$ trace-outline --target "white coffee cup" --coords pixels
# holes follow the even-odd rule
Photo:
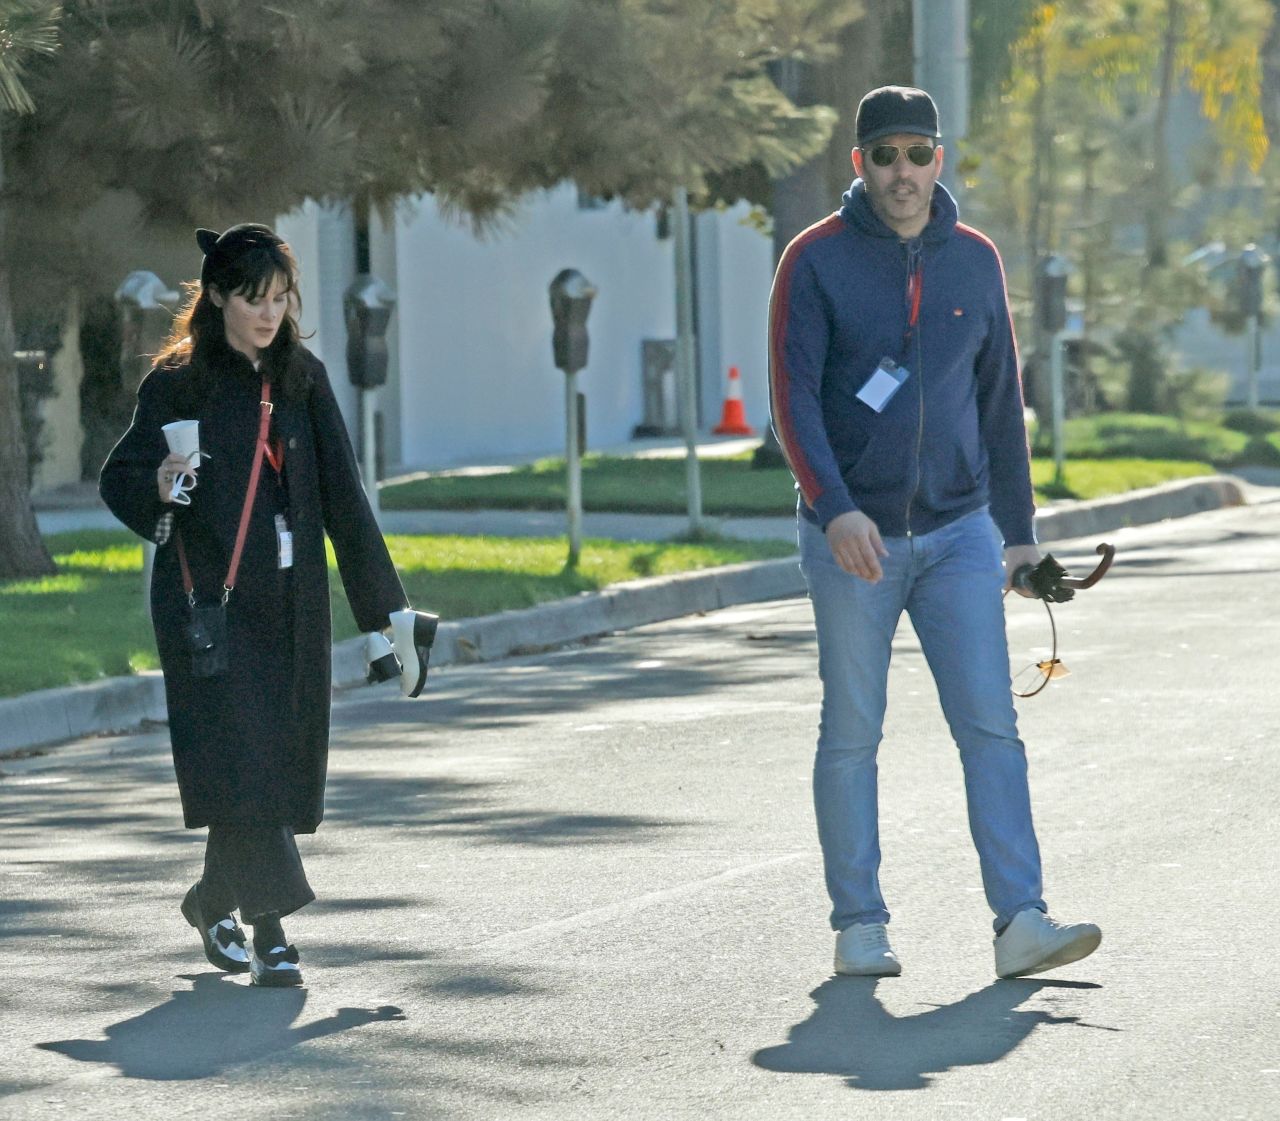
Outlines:
[[[196,486],[195,470],[200,466],[201,458],[198,420],[178,420],[163,425],[162,430],[169,448],[172,453],[182,456],[190,466],[190,472],[179,472],[175,479],[171,491],[171,500],[175,503],[186,505],[190,503],[190,496],[188,492]]]

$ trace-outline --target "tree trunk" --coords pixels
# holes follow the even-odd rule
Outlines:
[[[1160,66],[1159,89],[1152,130],[1153,150],[1151,188],[1148,193],[1148,204],[1146,216],[1146,245],[1147,271],[1163,268],[1168,264],[1167,216],[1172,204],[1167,136],[1169,112],[1173,96],[1176,73],[1176,55],[1181,35],[1181,0],[1167,0],[1165,27]]]
[[[22,425],[17,368],[14,358],[15,338],[11,309],[8,267],[3,258],[6,244],[5,209],[0,202],[0,579],[36,577],[56,573],[56,567],[39,533],[31,501],[26,443]],[[0,150],[0,189],[3,185],[3,156]]]
[[[1036,45],[1032,66],[1035,83],[1031,104],[1031,144],[1030,203],[1027,221],[1026,241],[1034,304],[1031,351],[1035,358],[1033,377],[1029,377],[1024,389],[1028,402],[1040,417],[1047,417],[1051,411],[1051,389],[1048,366],[1049,337],[1043,326],[1044,310],[1041,305],[1040,273],[1048,248],[1045,213],[1050,201],[1049,171],[1046,165],[1053,136],[1047,114],[1047,45],[1043,31]]]
[[[1265,127],[1272,149],[1280,147],[1280,0],[1271,0],[1273,15],[1266,39],[1261,50],[1262,74],[1261,106]]]
[[[14,335],[9,299],[8,269],[0,263],[0,579],[31,577],[52,574],[57,570],[39,534],[31,502],[26,446],[22,426],[17,371],[14,359]]]

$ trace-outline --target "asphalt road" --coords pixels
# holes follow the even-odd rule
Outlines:
[[[78,743],[0,770],[0,1118],[461,1118],[992,1119],[1267,1119],[1280,1115],[1280,981],[1274,948],[1280,713],[1275,671],[1280,502],[1118,532],[1114,574],[1058,612],[1067,678],[1021,706],[1050,905],[1057,916],[1099,921],[1105,938],[1096,956],[1039,979],[995,980],[989,924],[964,816],[960,771],[913,635],[900,631],[881,766],[884,880],[903,977],[887,980],[835,979],[808,789],[818,694],[811,620],[804,601],[756,605],[649,627],[557,654],[439,673],[425,702],[404,702],[391,689],[365,690],[336,708],[328,821],[303,847],[321,901],[285,924],[303,952],[306,989],[264,992],[210,970],[176,906],[199,867],[200,839],[181,830],[163,731]],[[1009,624],[1017,656],[1034,650],[1045,622],[1033,604],[1018,604]],[[1053,548],[1082,569],[1091,542]]]

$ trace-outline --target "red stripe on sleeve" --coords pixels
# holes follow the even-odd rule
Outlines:
[[[785,343],[791,285],[796,263],[802,250],[813,241],[838,233],[843,227],[843,220],[837,212],[799,234],[787,247],[782,256],[770,298],[770,328],[771,400],[776,427],[782,449],[805,500],[812,508],[822,492],[816,475],[805,456],[792,419],[789,398],[790,376],[785,359]]]

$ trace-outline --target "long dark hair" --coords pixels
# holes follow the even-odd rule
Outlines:
[[[301,354],[298,319],[301,313],[297,263],[288,245],[281,241],[274,244],[259,243],[228,259],[207,256],[204,278],[183,283],[186,299],[174,318],[171,332],[155,359],[155,366],[170,366],[191,365],[193,403],[202,400],[214,387],[218,371],[235,352],[227,340],[223,312],[214,302],[209,291],[215,287],[224,298],[239,294],[251,299],[262,298],[277,279],[283,282],[288,301],[286,312],[276,336],[261,355],[259,373],[286,397],[302,399],[309,392],[311,379]]]

